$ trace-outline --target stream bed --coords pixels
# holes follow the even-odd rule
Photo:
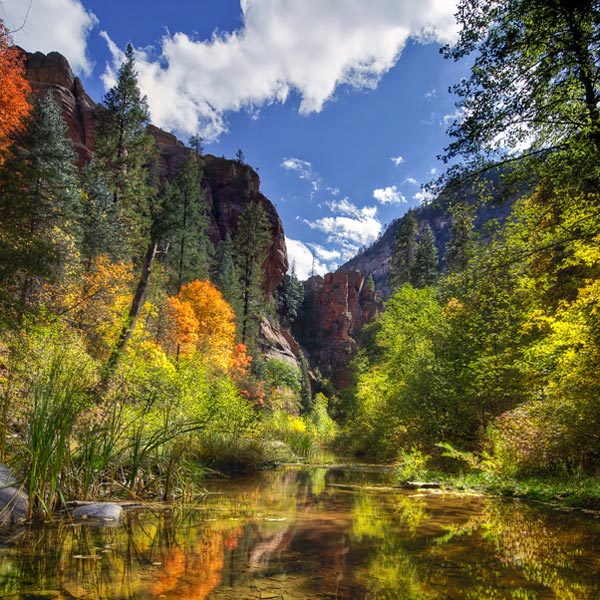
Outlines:
[[[600,517],[580,511],[567,512],[504,499],[434,490],[391,490],[388,472],[377,467],[285,467],[248,476],[206,481],[207,494],[192,505],[127,510],[120,525],[53,523],[40,528],[25,528],[5,534],[0,547],[0,599],[176,599],[181,600],[306,599],[321,598],[345,600],[398,599],[566,599],[573,600],[600,599]]]

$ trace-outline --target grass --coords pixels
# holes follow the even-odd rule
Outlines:
[[[467,473],[453,474],[446,474],[436,473],[435,479],[442,482],[447,488],[466,490],[475,490],[502,496],[521,499],[529,501],[546,503],[558,507],[596,510],[600,510],[600,476],[594,476],[578,475],[569,477],[563,476],[531,476],[516,478],[501,478],[492,474],[478,471],[472,471]]]

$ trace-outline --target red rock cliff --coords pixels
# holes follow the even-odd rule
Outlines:
[[[259,190],[260,181],[257,173],[249,166],[234,160],[205,155],[204,179],[203,184],[210,209],[211,219],[209,234],[215,244],[227,234],[234,235],[239,215],[250,202],[257,201],[262,204],[271,222],[272,242],[265,264],[264,290],[269,293],[275,290],[288,268],[284,234],[281,221],[274,206]],[[39,93],[51,89],[60,103],[70,136],[76,147],[82,165],[91,159],[93,152],[96,127],[96,105],[86,93],[79,79],[74,76],[67,60],[57,52],[46,54],[38,52],[33,54],[25,53],[27,77],[34,92]],[[152,125],[147,130],[155,139],[160,157],[158,166],[159,176],[163,179],[173,176],[184,161],[189,151],[175,136]]]
[[[357,349],[357,336],[362,326],[373,319],[381,309],[373,290],[365,286],[365,278],[357,271],[339,270],[324,277],[314,276],[305,282],[305,300],[302,314],[294,326],[295,335],[309,352],[312,361],[333,384],[339,390],[349,384],[349,364]]]

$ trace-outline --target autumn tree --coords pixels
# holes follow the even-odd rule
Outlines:
[[[9,32],[0,18],[0,150],[0,167],[4,161],[7,151],[18,132],[22,130],[25,118],[32,109],[27,100],[30,89],[29,85],[24,76],[23,55],[18,48],[11,46],[12,41]]]
[[[177,296],[170,298],[168,310],[170,322],[169,330],[164,340],[164,345],[169,353],[188,358],[197,355],[208,364],[214,364],[226,370],[233,367],[236,355],[235,346],[235,314],[220,292],[208,281],[200,281],[196,280],[183,286]]]

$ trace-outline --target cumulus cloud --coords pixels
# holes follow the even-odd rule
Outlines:
[[[402,193],[398,189],[396,185],[383,188],[375,189],[373,192],[373,196],[376,200],[382,204],[396,204],[405,203],[406,199]]]
[[[405,184],[418,185],[419,182],[413,177],[407,177],[404,181]]]
[[[286,245],[289,264],[294,265],[297,277],[301,280],[307,280],[313,273],[323,275],[329,271],[328,266],[320,260],[316,253],[311,250],[308,245],[298,240],[286,238]]]
[[[139,83],[148,98],[154,124],[184,133],[200,132],[209,141],[227,129],[224,116],[228,111],[249,110],[275,102],[285,102],[293,92],[300,97],[299,111],[303,114],[321,111],[326,102],[332,99],[337,88],[344,85],[356,88],[375,88],[382,76],[394,66],[409,38],[421,43],[453,41],[457,31],[454,15],[456,2],[452,0],[345,0],[343,4],[317,0],[242,0],[243,26],[236,32],[215,35],[209,40],[196,40],[183,33],[165,34],[157,56],[140,55],[138,62]]]
[[[376,240],[382,230],[382,223],[376,218],[377,208],[367,206],[360,208],[351,203],[348,198],[328,203],[328,207],[339,214],[318,219],[313,221],[303,220],[310,228],[321,231],[327,235],[327,242],[336,245],[340,248],[341,259],[347,260],[355,254],[360,247],[369,245]]]
[[[15,31],[12,38],[16,44],[31,52],[40,51],[46,53],[56,50],[65,56],[76,73],[91,74],[93,66],[86,54],[87,38],[91,30],[99,22],[94,14],[84,8],[79,0],[35,0],[30,3],[23,0],[4,0],[0,5],[0,15],[9,29]]]
[[[399,155],[395,157],[390,157],[390,160],[396,165],[394,166],[398,166],[403,163],[405,159],[400,155]]]

